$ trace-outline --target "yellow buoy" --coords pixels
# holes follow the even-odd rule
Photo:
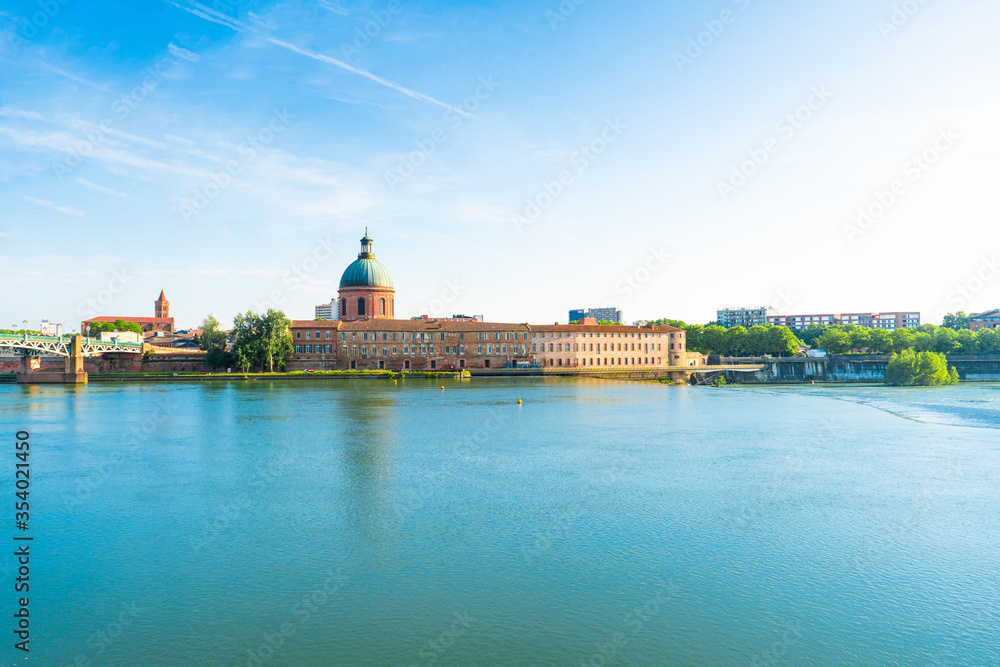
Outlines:
[[[442,391],[446,389],[444,388],[446,387],[442,386],[440,387]]]
[[[518,398],[516,402],[518,405],[522,405],[522,399],[520,398]]]
[[[394,380],[394,385],[397,385],[398,383],[398,381],[396,380]]]

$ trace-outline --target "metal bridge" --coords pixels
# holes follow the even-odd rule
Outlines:
[[[83,357],[111,352],[142,353],[143,347],[141,343],[129,343],[114,341],[103,341],[78,335],[68,336],[36,336],[25,333],[19,336],[15,334],[0,334],[0,350],[8,350],[21,355],[21,366],[18,376],[18,383],[67,383],[82,384],[88,382],[88,376],[83,367]],[[65,369],[63,373],[41,371],[40,357],[47,354],[66,357]]]
[[[46,336],[6,334],[0,334],[0,350],[13,350],[23,355],[32,356],[43,354],[49,354],[68,357],[72,356],[72,345],[74,337],[80,339],[80,355],[85,356],[100,354],[107,352],[119,352],[142,353],[142,343],[129,343],[113,341],[105,342],[98,339],[75,336]]]

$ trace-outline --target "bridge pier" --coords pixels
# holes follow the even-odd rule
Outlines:
[[[70,344],[68,355],[65,362],[65,372],[41,371],[41,359],[37,356],[24,355],[21,359],[20,370],[18,377],[18,384],[88,384],[88,375],[84,369],[80,335],[74,335]]]

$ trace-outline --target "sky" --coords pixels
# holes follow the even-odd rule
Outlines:
[[[196,326],[210,312],[227,325],[238,312],[278,307],[293,319],[311,319],[315,305],[330,301],[367,228],[396,288],[396,316],[482,314],[489,321],[566,323],[569,309],[615,305],[628,321],[666,317],[704,324],[722,307],[768,305],[785,314],[917,310],[933,324],[949,311],[981,311],[1000,306],[997,158],[1000,146],[1000,4],[986,0],[847,0],[837,3],[742,0],[607,3],[594,0],[479,2],[182,0],[154,1],[12,0],[0,10],[0,326],[51,319],[77,330],[80,320],[96,315],[153,316],[153,302],[163,289],[179,327]]]

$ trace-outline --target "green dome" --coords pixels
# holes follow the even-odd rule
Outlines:
[[[342,276],[340,283],[340,288],[351,287],[358,287],[393,288],[393,284],[388,271],[380,262],[375,259],[372,250],[373,240],[367,235],[367,228],[365,235],[361,240],[361,251],[355,261],[349,265]]]
[[[392,278],[386,268],[376,259],[370,257],[357,259],[348,266],[342,276],[339,287],[342,289],[346,287],[370,287],[393,288]]]

